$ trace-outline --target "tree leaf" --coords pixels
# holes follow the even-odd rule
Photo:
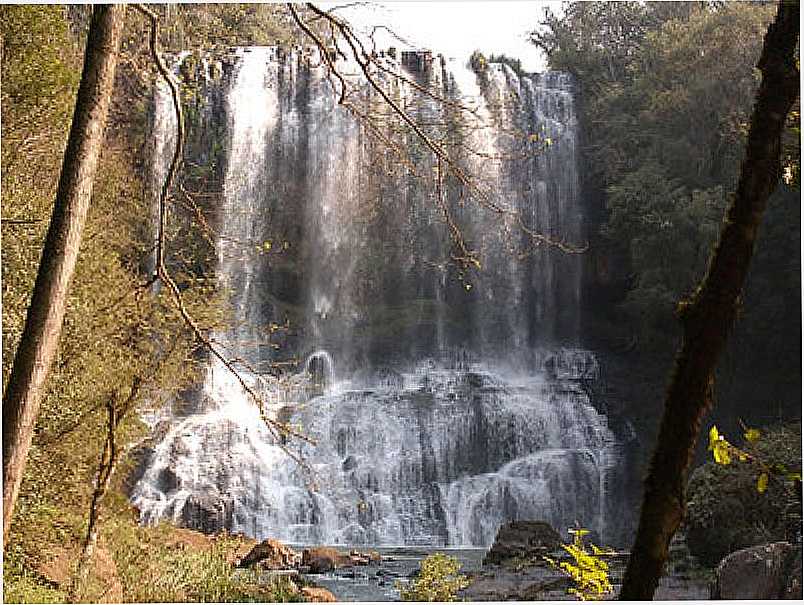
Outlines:
[[[753,443],[757,441],[760,437],[760,431],[757,429],[751,428],[746,431],[745,436],[746,441]]]
[[[757,481],[757,490],[760,494],[764,493],[767,489],[768,483],[768,473],[761,473]]]

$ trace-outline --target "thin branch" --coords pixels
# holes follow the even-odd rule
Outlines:
[[[413,133],[448,170],[453,176],[474,194],[473,198],[481,206],[501,216],[510,216],[535,246],[544,245],[557,248],[567,254],[576,254],[588,250],[588,244],[574,245],[538,232],[527,224],[519,211],[502,205],[492,199],[489,195],[462,167],[457,164],[442,145],[434,141],[410,115],[388,93],[377,81],[371,70],[372,66],[389,75],[411,85],[420,92],[444,104],[456,107],[477,117],[475,110],[435,94],[408,78],[385,67],[367,51],[363,43],[348,23],[310,3],[305,6],[319,19],[323,19],[338,31],[350,48],[352,55],[370,86]],[[338,104],[346,106],[347,84],[343,75],[334,65],[325,42],[302,19],[293,3],[286,4],[297,24],[315,43],[329,70],[330,75],[338,79],[340,90]],[[461,253],[456,259],[467,265],[479,266],[475,252],[468,250],[462,237],[456,237],[460,232],[456,224],[447,222],[450,237]]]
[[[151,24],[150,49],[152,57],[162,77],[170,88],[177,125],[176,145],[171,163],[164,181],[159,198],[159,226],[157,242],[157,255],[155,273],[151,280],[154,284],[157,280],[166,285],[170,291],[175,306],[185,324],[190,328],[196,338],[212,356],[223,364],[225,368],[231,372],[241,387],[258,407],[261,417],[272,435],[283,448],[286,453],[297,459],[282,443],[284,436],[291,436],[311,444],[315,444],[314,440],[289,426],[268,417],[262,398],[251,388],[240,373],[233,365],[210,341],[187,309],[179,287],[166,268],[165,259],[165,242],[166,206],[168,196],[182,159],[185,133],[183,113],[180,98],[180,92],[174,78],[163,62],[158,51],[158,18],[151,10],[140,4],[134,6],[149,19]]]

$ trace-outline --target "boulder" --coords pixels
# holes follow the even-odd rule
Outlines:
[[[513,521],[501,526],[493,544],[483,561],[484,565],[490,564],[499,565],[507,559],[540,556],[561,546],[560,534],[547,523],[542,521]]]
[[[760,599],[801,598],[801,547],[795,547],[786,542],[775,542],[736,551],[724,558],[716,568],[716,577],[710,594],[713,599],[729,599],[733,600]]]
[[[232,501],[213,494],[191,494],[184,503],[180,513],[181,525],[187,528],[194,529],[207,534],[214,534],[231,528],[233,517],[233,505]]]
[[[363,566],[373,564],[377,564],[382,562],[382,558],[379,552],[373,550],[365,552],[361,552],[357,550],[352,550],[349,554],[349,558],[352,564],[356,566]]]
[[[331,571],[339,567],[347,567],[352,565],[351,558],[347,555],[343,555],[333,548],[327,547],[316,547],[305,549],[302,554],[302,566],[308,567],[308,572],[313,574]]]
[[[300,592],[307,602],[337,602],[337,600],[333,594],[327,589],[318,587],[303,587]]]
[[[301,561],[301,555],[289,547],[277,540],[270,538],[254,546],[239,562],[237,567],[243,568],[255,565],[265,570],[278,570],[293,569],[297,568]]]

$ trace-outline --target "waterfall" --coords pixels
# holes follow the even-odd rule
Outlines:
[[[446,105],[405,84],[396,84],[390,92],[431,135],[449,141],[459,164],[477,178],[485,197],[479,200],[448,174],[441,185],[412,175],[405,164],[338,104],[323,67],[307,50],[239,49],[225,59],[222,77],[203,85],[219,88],[226,101],[215,121],[225,125],[225,166],[218,224],[217,284],[231,296],[232,328],[215,337],[237,361],[242,378],[266,399],[266,413],[301,430],[313,440],[277,443],[237,380],[219,362],[211,362],[194,412],[167,419],[132,498],[145,523],[164,518],[209,531],[221,528],[298,543],[402,545],[489,545],[505,520],[544,519],[560,529],[580,522],[604,537],[615,494],[608,492],[607,474],[617,459],[617,443],[589,394],[600,373],[594,354],[579,348],[580,257],[534,241],[527,230],[576,246],[583,243],[583,214],[578,182],[577,128],[571,75],[551,73],[520,77],[506,66],[491,64],[480,76],[463,66],[404,54],[400,63],[386,56],[388,68],[450,100]],[[363,112],[387,117],[386,136],[405,149],[418,174],[430,175],[439,169],[417,136],[393,123],[388,108],[366,91],[355,102]],[[445,209],[479,260],[479,270],[454,262]],[[295,359],[297,369],[279,377],[278,366]],[[473,107],[472,114],[458,115],[457,104]]]

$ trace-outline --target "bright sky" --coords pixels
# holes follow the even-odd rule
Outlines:
[[[467,58],[476,49],[487,55],[502,53],[521,60],[525,71],[542,71],[546,68],[541,53],[527,41],[527,32],[532,31],[542,19],[545,6],[555,12],[560,10],[561,2],[557,0],[541,1],[510,0],[474,1],[437,1],[407,0],[392,2],[366,2],[337,11],[337,14],[345,18],[357,28],[385,25],[393,28],[394,32],[410,42],[412,46],[431,49],[457,59]],[[386,34],[376,34],[379,49],[392,46],[402,49],[406,46]],[[348,0],[340,2],[319,2],[320,6],[328,8],[350,4]]]

